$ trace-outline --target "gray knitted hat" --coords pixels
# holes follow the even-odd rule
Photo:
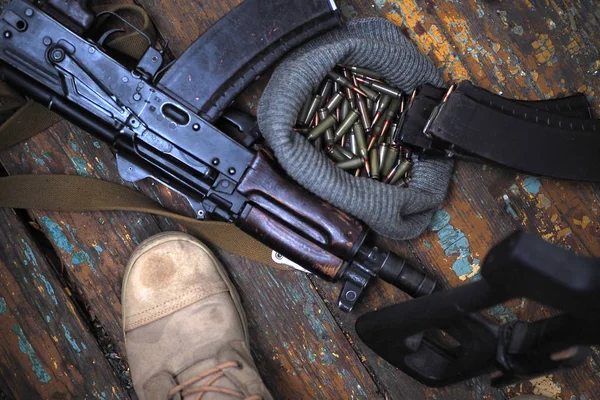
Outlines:
[[[304,187],[324,200],[356,217],[364,222],[379,234],[395,239],[411,239],[422,233],[430,223],[433,214],[441,205],[447,190],[453,165],[452,161],[443,159],[414,160],[412,179],[408,188],[387,185],[367,178],[355,177],[341,170],[292,129],[300,109],[323,79],[338,63],[359,66],[377,71],[393,84],[407,93],[423,83],[442,85],[442,79],[430,60],[418,52],[394,24],[384,19],[373,18],[351,21],[341,28],[324,35],[305,45],[285,59],[276,69],[260,101],[258,115],[260,129],[281,165],[291,177]]]

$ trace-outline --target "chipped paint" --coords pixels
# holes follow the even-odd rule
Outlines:
[[[518,25],[517,25],[512,28],[512,32],[517,35],[522,36],[524,32],[523,27]]]
[[[91,271],[95,273],[96,271],[91,258],[88,253],[87,253],[83,251],[79,251],[72,255],[71,263],[74,265],[79,265],[87,263],[89,266]]]
[[[523,180],[523,186],[524,188],[528,193],[532,195],[536,195],[539,193],[541,186],[541,182],[539,178],[535,177],[528,177]]]
[[[503,305],[499,304],[492,307],[487,310],[488,314],[495,317],[503,323],[509,322],[517,320],[517,316],[515,314],[513,310],[508,308]]]
[[[386,3],[386,0],[374,0],[374,4],[380,9],[384,7]]]
[[[552,204],[549,198],[548,198],[543,194],[539,193],[537,197],[537,208],[542,209],[547,209],[551,207],[553,205]]]
[[[41,223],[45,226],[53,240],[60,249],[69,254],[72,254],[74,250],[74,246],[68,240],[59,224],[53,221],[46,216],[41,218]]]
[[[55,305],[59,305],[56,297],[55,292],[52,286],[45,276],[40,273],[33,273],[32,275],[35,277],[39,278],[44,284],[47,293],[52,299]]]
[[[0,297],[0,315],[2,315],[6,313],[7,309],[7,304],[4,298],[2,297]]]
[[[98,253],[102,253],[103,252],[103,248],[102,247],[98,245],[95,245],[93,246],[94,248]]]
[[[73,157],[71,160],[77,172],[80,176],[84,176],[86,177],[90,175],[87,171],[88,165],[86,161],[82,158],[78,157]]]
[[[442,209],[434,214],[430,227],[431,230],[437,233],[438,239],[447,257],[458,256],[452,265],[452,269],[461,280],[465,280],[474,276],[477,272],[479,265],[479,260],[472,257],[469,242],[464,233],[459,229],[455,229],[450,223],[451,218],[448,212]]]
[[[534,385],[533,392],[535,394],[549,397],[553,399],[559,399],[562,389],[560,385],[552,380],[552,375],[548,376],[529,380]]]
[[[24,247],[24,251],[26,259],[27,260],[23,260],[25,265],[29,265],[30,262],[33,266],[37,266],[38,265],[37,260],[31,248],[27,242],[22,238],[20,240]]]
[[[30,343],[27,339],[20,325],[17,324],[13,326],[12,330],[16,335],[18,339],[18,344],[20,351],[28,356],[32,365],[32,369],[35,374],[40,382],[44,383],[48,383],[51,379],[50,375],[47,373],[39,359],[38,359],[34,350]]]
[[[519,218],[518,214],[517,214],[512,205],[508,196],[508,195],[504,194],[503,197],[504,203],[505,201],[506,208],[509,213],[513,218],[513,219],[518,220]]]
[[[70,332],[64,324],[61,324],[64,334],[65,337],[75,352],[79,354],[81,353],[81,350],[77,343],[73,338]]]
[[[431,250],[431,244],[426,240],[424,240],[423,243],[425,246],[427,250]]]

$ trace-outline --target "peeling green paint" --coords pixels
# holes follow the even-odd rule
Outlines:
[[[7,309],[7,304],[4,298],[2,297],[0,297],[0,315],[2,315],[6,313]]]
[[[40,382],[44,383],[48,383],[51,379],[50,375],[47,373],[39,359],[37,357],[33,348],[27,339],[21,327],[17,324],[13,326],[12,330],[18,338],[18,346],[22,353],[26,354],[29,358],[32,365],[32,369],[35,374]]]

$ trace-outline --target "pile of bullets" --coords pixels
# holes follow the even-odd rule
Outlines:
[[[295,131],[305,136],[317,149],[325,151],[329,158],[339,167],[357,176],[364,176],[390,184],[408,185],[412,166],[410,150],[402,147],[399,141],[399,136],[404,111],[410,101],[404,93],[387,83],[380,74],[363,68],[351,66],[339,66],[330,72],[317,91],[308,101],[302,109],[296,123]]]

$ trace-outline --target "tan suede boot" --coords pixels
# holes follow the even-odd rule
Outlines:
[[[249,351],[246,319],[238,294],[227,276],[227,272],[206,246],[191,236],[181,233],[162,233],[143,242],[133,254],[125,272],[122,295],[124,334],[133,383],[139,397],[143,400],[164,400],[168,398],[176,398],[212,400],[247,399],[272,399],[261,379]]]

